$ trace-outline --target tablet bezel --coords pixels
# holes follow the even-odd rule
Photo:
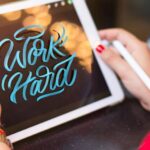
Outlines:
[[[118,80],[116,76],[113,72],[101,59],[96,53],[96,48],[101,42],[93,20],[91,16],[87,6],[85,0],[73,0],[73,4],[80,20],[83,26],[91,45],[93,49],[94,54],[101,69],[103,75],[105,79],[107,85],[112,95],[103,99],[98,100],[98,101],[80,108],[74,110],[57,117],[54,118],[41,123],[18,132],[8,136],[8,139],[13,143],[21,140],[34,135],[52,128],[65,123],[83,116],[103,108],[109,106],[114,105],[120,102],[124,99],[124,95]],[[27,1],[23,1],[5,5],[4,6],[0,6],[0,14],[19,10],[37,6],[39,5],[48,4],[50,3],[62,1],[63,0],[42,0],[44,1],[38,0],[31,0]]]

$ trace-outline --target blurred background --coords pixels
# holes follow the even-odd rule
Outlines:
[[[88,5],[96,24],[98,29],[114,27],[120,27],[130,31],[143,40],[147,40],[147,39],[150,35],[150,0],[87,0]],[[0,3],[0,5],[15,1],[18,1],[16,0],[1,0]]]
[[[135,34],[135,35],[139,37],[143,40],[147,40],[147,39],[150,35],[150,0],[87,0],[88,2],[89,7],[95,20],[98,29],[104,28],[115,27],[119,27],[124,28]]]

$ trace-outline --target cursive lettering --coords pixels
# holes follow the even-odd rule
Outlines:
[[[1,83],[1,87],[6,93],[7,89],[11,90],[10,99],[11,102],[17,104],[17,96],[20,92],[24,101],[28,101],[29,96],[36,97],[37,101],[41,100],[48,97],[53,96],[60,94],[65,91],[65,88],[73,86],[76,80],[77,76],[77,70],[75,69],[71,70],[72,65],[76,56],[75,52],[72,56],[68,56],[58,49],[63,46],[67,40],[65,33],[65,29],[62,28],[63,31],[61,36],[59,36],[57,41],[54,41],[54,37],[50,35],[50,42],[48,48],[45,47],[45,43],[42,38],[45,33],[45,31],[43,27],[39,25],[34,25],[26,27],[17,30],[14,34],[14,40],[17,42],[24,42],[22,50],[16,50],[15,43],[12,39],[3,39],[0,43],[0,48],[4,45],[8,44],[8,49],[4,58],[4,67],[8,74],[4,74]],[[27,31],[32,28],[38,28],[42,31],[41,32],[33,36],[26,37],[22,36],[23,32]],[[51,60],[58,60],[58,63],[54,65],[51,69],[49,68]],[[36,65],[35,75],[31,70],[27,71],[27,67],[30,66],[34,67]],[[15,66],[19,65],[18,66],[22,70],[14,73]],[[42,60],[43,64],[42,63],[38,64],[38,60]],[[60,57],[64,58],[63,60],[59,61]],[[32,45],[29,49],[29,44]],[[16,55],[12,55],[13,52]]]

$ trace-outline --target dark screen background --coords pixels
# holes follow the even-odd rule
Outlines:
[[[37,102],[35,97],[28,96],[28,100],[24,101],[21,95],[22,94],[18,94],[17,99],[17,104],[12,103],[10,100],[10,96],[11,90],[4,92],[0,87],[0,98],[3,110],[2,121],[9,134],[11,134],[26,128],[55,117],[86,105],[108,96],[111,95],[109,91],[102,74],[93,55],[92,60],[91,67],[92,69],[90,73],[86,70],[86,68],[80,64],[80,59],[76,58],[71,69],[76,68],[78,72],[77,77],[75,84],[71,87],[66,87],[64,92],[61,94],[56,96],[50,97],[44,99],[39,102]],[[57,9],[54,4],[50,4],[51,8],[49,9],[49,13],[52,17],[52,21],[47,27],[46,33],[42,38],[45,42],[48,47],[50,32],[49,34],[49,29],[54,22],[63,21],[67,21],[75,24],[82,28],[81,24],[78,18],[73,6],[71,5],[60,6],[58,3]],[[8,19],[10,15],[4,16],[0,16],[0,40],[7,38],[13,39],[13,35],[16,30],[23,27],[22,23],[25,18],[31,15],[22,10],[21,12],[22,14],[20,18],[16,20],[11,21]],[[4,60],[8,47],[9,46],[1,47],[0,54],[0,80],[2,80],[3,74],[7,73],[3,66]],[[19,71],[24,73],[25,80],[30,70],[34,71],[38,65],[42,63],[40,60],[37,65],[33,67],[29,67],[25,70],[21,70],[17,65],[13,73]],[[21,50],[23,43],[15,42],[14,55],[16,50]],[[51,61],[49,64],[50,67],[54,65],[56,61]],[[62,51],[67,52],[65,48],[62,48]],[[41,19],[42,22],[42,16]]]

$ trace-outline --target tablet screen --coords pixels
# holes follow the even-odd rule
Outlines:
[[[92,103],[111,95],[100,69],[92,52],[92,49],[73,5],[65,3],[64,1],[60,1],[60,2],[43,5],[0,15],[0,71],[0,84],[1,82],[0,91],[0,98],[3,110],[2,121],[9,135],[27,128],[55,117]]]

